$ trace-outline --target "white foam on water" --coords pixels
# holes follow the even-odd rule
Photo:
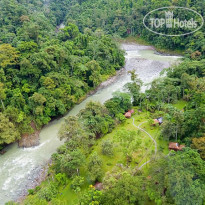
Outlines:
[[[26,152],[31,152],[35,150],[38,150],[42,147],[47,145],[51,140],[52,139],[48,140],[47,140],[39,145],[34,147],[27,148],[23,148],[23,151]]]

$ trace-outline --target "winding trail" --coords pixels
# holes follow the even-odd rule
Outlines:
[[[137,124],[136,126],[134,122],[135,120],[133,117],[133,126],[137,128],[148,135],[153,142],[154,142],[155,146],[155,156],[157,152],[157,142],[156,141],[147,131],[140,127],[141,125],[147,122],[148,121],[145,121],[141,123],[137,126]],[[152,160],[149,160],[147,161],[138,168],[139,170],[151,161]]]

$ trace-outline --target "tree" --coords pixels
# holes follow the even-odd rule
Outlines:
[[[48,123],[50,119],[50,117],[47,112],[48,112],[48,109],[45,108],[49,106],[47,105],[46,104],[47,100],[42,94],[38,93],[34,93],[29,99],[29,107],[32,111],[32,113],[35,117],[36,124],[39,126],[41,126]]]
[[[99,205],[101,203],[102,193],[101,191],[95,190],[95,188],[91,185],[88,190],[85,191],[81,196],[79,200],[80,205],[89,205],[87,204],[91,205],[89,204],[95,205]]]
[[[169,200],[167,194],[166,190],[167,184],[167,172],[168,160],[163,156],[159,156],[154,158],[156,159],[152,161],[149,170],[149,176],[147,180],[146,189],[147,194],[150,199],[150,200],[155,201],[156,204],[167,204],[165,203]]]
[[[66,118],[64,123],[61,128],[59,132],[59,136],[61,140],[65,139],[66,141],[70,141],[69,140],[82,137],[83,133],[84,135],[84,130],[82,128],[82,124],[79,122],[77,117],[75,116],[68,116],[70,117]]]
[[[94,143],[94,135],[84,126],[83,122],[80,122],[77,116],[68,116],[70,117],[66,118],[64,123],[61,127],[58,135],[60,139],[61,140],[65,139],[65,142],[66,140],[68,146],[72,144],[75,144],[74,148],[81,147],[85,148],[84,149],[84,151],[88,151],[90,146],[92,146]]]
[[[130,74],[131,74],[131,78],[132,82],[131,83],[127,83],[125,86],[125,88],[127,88],[133,99],[133,102],[132,102],[134,106],[138,105],[140,104],[141,106],[141,95],[140,93],[141,87],[143,84],[141,80],[137,77],[137,74],[135,74],[135,70],[127,72]]]
[[[6,66],[14,65],[16,64],[19,57],[19,54],[17,50],[9,44],[1,44],[0,47],[0,66],[4,68],[8,67]]]
[[[186,200],[186,203],[193,204],[202,204],[205,194],[205,162],[201,160],[200,155],[195,151],[187,148],[184,152],[180,152],[171,157],[168,166],[168,189],[176,204],[176,205],[180,205],[184,203]],[[188,167],[189,169],[186,168]]]
[[[88,67],[87,73],[88,83],[91,87],[95,87],[100,84],[102,80],[101,79],[101,68],[99,64],[94,60],[91,61],[86,64],[87,69]]]
[[[46,201],[51,201],[54,197],[55,199],[58,193],[58,189],[57,191],[56,183],[55,185],[52,181],[49,185],[41,189],[40,190],[37,195],[40,199],[46,199]]]
[[[172,106],[167,106],[166,108],[166,112],[170,114],[166,114],[164,121],[162,125],[162,130],[161,135],[165,137],[164,138],[169,140],[170,138],[174,138],[177,142],[179,133],[181,138],[182,137],[184,133],[183,125],[184,123],[184,117],[183,112]]]
[[[202,204],[203,199],[205,195],[204,189],[205,183],[205,162],[201,159],[199,154],[196,151],[186,147],[183,151],[179,152],[173,152],[168,156],[160,157],[154,162],[152,162],[152,166],[150,168],[147,191],[148,189],[148,194],[151,200],[155,200],[156,203],[166,203],[164,202],[173,203],[179,205],[186,203],[189,204]]]
[[[5,100],[6,96],[4,86],[4,84],[0,82],[0,99],[2,106],[2,107],[5,112],[5,108],[3,100]]]
[[[110,115],[113,117],[117,117],[118,114],[123,114],[130,109],[131,109],[132,105],[131,103],[131,99],[130,95],[126,93],[116,92],[114,93],[113,94],[113,99],[112,97],[109,101],[108,99],[104,104],[105,106],[109,111]]]
[[[65,41],[70,39],[74,39],[79,33],[78,27],[76,25],[69,23],[67,27],[66,25],[66,27],[62,29],[63,35],[63,40]]]
[[[66,154],[62,155],[60,160],[61,168],[62,172],[66,173],[69,176],[74,176],[72,175],[77,174],[79,175],[80,168],[84,165],[85,159],[85,157],[83,153],[79,150],[75,150],[73,151],[68,151]]]
[[[17,45],[17,49],[21,52],[21,57],[28,57],[33,53],[37,52],[38,48],[38,45],[33,41],[31,41],[27,42],[23,41],[21,42]]]
[[[205,137],[202,137],[198,138],[194,138],[192,139],[192,143],[191,147],[195,149],[199,152],[202,159],[205,160]]]
[[[107,186],[104,191],[102,197],[102,204],[107,205],[113,204],[114,205],[121,205],[121,204],[125,205],[144,204],[144,192],[142,191],[143,187],[143,183],[142,178],[134,176],[125,171],[119,174],[118,173],[117,179],[112,176],[110,177],[113,179],[105,179],[112,181],[112,182],[111,186]]]
[[[114,125],[114,121],[109,115],[108,111],[105,106],[104,106],[97,102],[92,102],[87,103],[85,109],[81,110],[79,114],[78,115],[81,121],[82,120],[84,122],[84,126],[88,128],[90,131],[90,132],[94,133],[96,137],[100,137],[100,136],[105,134],[109,132],[113,129]]]
[[[62,185],[66,185],[67,183],[67,178],[65,174],[66,173],[59,173],[55,175],[55,179],[57,180],[58,184]]]
[[[80,62],[80,58],[79,57],[74,55],[70,55],[69,57],[69,61],[71,68],[71,77],[73,74],[74,68],[76,68],[77,64],[81,63]]]
[[[95,151],[89,158],[88,165],[89,177],[92,182],[101,181],[103,172],[102,171],[102,161],[101,159]]]
[[[102,154],[105,155],[112,156],[113,154],[113,142],[109,141],[110,140],[105,140],[104,142],[103,140],[101,147],[102,145]]]
[[[115,97],[116,98],[112,98],[106,101],[104,104],[109,111],[109,114],[113,117],[115,117],[119,114],[124,114],[125,110],[124,109],[120,107],[121,101],[120,99]]]
[[[205,116],[205,107],[204,105],[195,109],[189,109],[184,112],[184,124],[183,122],[184,136],[187,137],[199,137],[203,136],[205,129],[204,121],[203,120]]]
[[[80,192],[81,190],[81,188],[84,183],[84,177],[76,176],[75,176],[72,181],[71,185],[71,189],[75,190],[73,191],[76,192]]]
[[[16,128],[15,127],[13,123],[9,121],[9,120],[4,114],[0,112],[0,145],[5,143],[8,144],[9,144],[16,141],[16,140],[20,139],[20,134]]]

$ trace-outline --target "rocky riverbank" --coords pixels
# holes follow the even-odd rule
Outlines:
[[[16,202],[21,203],[26,197],[29,193],[28,192],[29,189],[34,189],[38,186],[44,181],[45,181],[45,180],[48,175],[48,170],[51,163],[51,160],[50,160],[43,166],[39,166],[34,169],[33,170],[33,175],[29,177],[28,178],[27,180],[31,183],[28,183],[24,188],[19,195],[20,196],[22,196],[15,201]]]
[[[117,74],[113,76],[112,76],[105,81],[100,84],[95,90],[89,92],[86,97],[90,96],[94,94],[101,89],[102,89],[110,85],[116,81],[119,76],[123,75],[126,71],[124,67],[123,67],[115,73]]]
[[[22,148],[27,148],[37,146],[40,144],[39,140],[40,140],[39,136],[40,132],[41,131],[37,129],[35,123],[33,122],[31,122],[31,128],[32,128],[34,132],[31,134],[27,133],[22,135],[21,139],[18,142],[18,146]]]

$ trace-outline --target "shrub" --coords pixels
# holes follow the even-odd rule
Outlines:
[[[108,155],[109,156],[113,155],[113,143],[109,140],[105,140],[107,141],[103,141],[102,144],[102,154],[104,155]]]
[[[76,176],[75,176],[72,181],[71,185],[71,189],[75,191],[73,192],[77,192],[81,191],[81,187],[84,183],[84,177]]]
[[[57,193],[57,188],[55,184],[53,183],[49,183],[51,184],[46,187],[40,190],[38,193],[39,198],[43,199],[47,199],[45,200],[50,201],[54,198],[56,198],[58,191]]]

